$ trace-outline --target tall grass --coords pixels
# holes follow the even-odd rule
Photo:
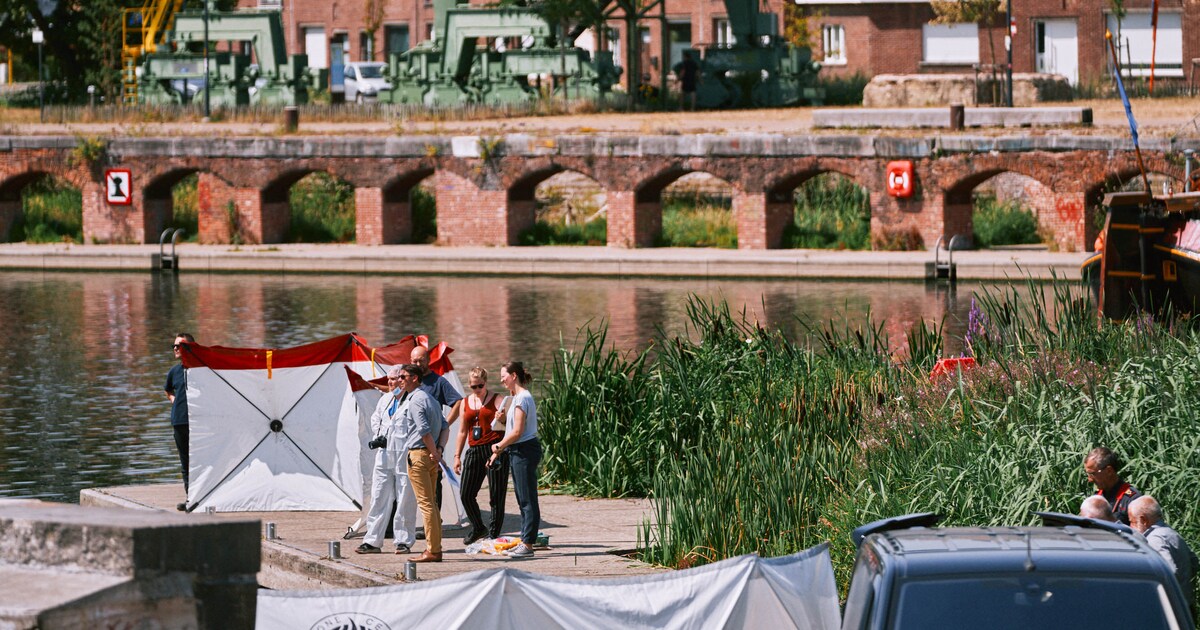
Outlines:
[[[673,194],[664,194],[662,198],[662,230],[659,245],[669,247],[709,247],[731,249],[737,249],[737,226],[731,210],[731,198],[690,191]]]
[[[44,177],[32,183],[21,191],[21,212],[10,231],[10,240],[17,242],[24,241],[32,243],[67,242],[81,243],[83,239],[82,230],[82,196],[79,190],[60,180],[50,177]]]
[[[1155,323],[1147,319],[1099,325],[1080,287],[1059,282],[1047,286],[1003,287],[976,295],[963,344],[978,360],[977,368],[931,381],[929,370],[942,353],[940,324],[919,323],[906,336],[907,353],[899,354],[880,321],[852,327],[838,321],[810,325],[809,339],[796,342],[750,322],[724,305],[693,300],[688,304],[689,329],[683,336],[658,338],[648,352],[624,355],[608,347],[602,326],[585,331],[577,344],[560,352],[544,388],[542,433],[548,449],[543,482],[598,496],[650,495],[656,517],[640,531],[643,559],[671,566],[690,566],[752,551],[767,555],[792,552],[825,541],[831,541],[835,568],[844,587],[853,561],[849,530],[874,519],[915,511],[941,512],[949,524],[1033,524],[1032,510],[1074,512],[1090,489],[1082,470],[1082,458],[1094,445],[1110,445],[1126,459],[1125,477],[1163,502],[1168,520],[1190,540],[1200,541],[1200,488],[1193,481],[1200,462],[1200,336],[1190,322]]]
[[[586,223],[574,223],[569,225],[563,222],[553,222],[541,220],[536,221],[533,227],[521,234],[519,238],[520,245],[586,245],[599,246],[607,244],[607,222],[605,218],[601,217]]]
[[[289,190],[289,202],[291,211],[290,240],[297,242],[353,242],[355,238],[355,210],[354,189],[352,185],[323,172],[316,172],[302,178]]]
[[[419,244],[430,244],[437,241],[437,221],[435,196],[432,192],[421,187],[415,187],[411,193],[411,202],[413,226],[411,242]]]
[[[786,226],[783,238],[785,247],[812,249],[841,249],[862,250],[871,248],[869,196],[865,188],[859,186],[849,179],[835,174],[823,174],[812,179],[797,188],[795,192],[795,220]]]
[[[197,195],[198,181],[198,174],[191,174],[181,180],[172,190],[172,218],[167,227],[185,229],[185,240],[195,242],[199,240],[198,201]]]

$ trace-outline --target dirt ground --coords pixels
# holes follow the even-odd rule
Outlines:
[[[403,121],[367,120],[356,122],[328,122],[301,119],[300,135],[415,135],[419,134],[488,135],[519,133],[550,135],[589,133],[630,135],[755,133],[794,135],[858,133],[876,135],[922,136],[949,133],[941,130],[813,130],[811,108],[781,108],[773,109],[721,111],[643,113],[589,113],[553,116],[537,116],[465,121]],[[98,123],[38,123],[38,110],[0,109],[0,135],[178,136],[183,135],[283,135],[280,123],[217,122],[184,121],[163,123],[134,120]],[[1200,138],[1200,96],[1134,100],[1133,108],[1142,138]],[[1128,134],[1128,126],[1120,99],[1075,101],[1064,106],[1093,108],[1094,124],[1090,127],[1068,127],[1015,129],[993,128],[973,128],[963,132],[975,135],[1041,135],[1064,134],[1105,135]]]

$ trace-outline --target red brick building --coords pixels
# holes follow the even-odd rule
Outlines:
[[[882,2],[874,0],[795,0],[810,16],[818,50],[814,57],[825,64],[824,75],[903,73],[972,72],[975,64],[991,65],[994,41],[995,63],[1005,63],[1004,14],[998,14],[995,28],[988,29],[973,24],[931,25],[934,14],[928,1]],[[1117,38],[1122,64],[1133,77],[1149,75],[1151,52],[1150,0],[1125,0],[1127,15],[1118,22],[1107,0],[1013,0],[1013,58],[1014,72],[1051,72],[1063,75],[1076,85],[1106,80],[1111,61],[1105,42],[1105,29],[1111,29]],[[1178,0],[1160,0],[1154,76],[1176,82],[1190,78],[1192,59],[1200,57],[1200,4]]]

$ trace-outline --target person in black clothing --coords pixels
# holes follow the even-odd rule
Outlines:
[[[189,483],[189,423],[186,393],[186,372],[181,359],[183,344],[196,342],[190,333],[182,332],[176,335],[173,346],[174,357],[182,362],[171,368],[167,375],[165,386],[166,397],[171,403],[171,422],[179,455],[186,495]],[[186,511],[187,505],[186,501],[176,505],[179,511]]]
[[[691,51],[683,51],[683,60],[674,67],[675,72],[680,82],[681,92],[680,109],[682,111],[686,104],[689,109],[694,111],[696,107],[696,91],[699,80],[700,65],[693,59]]]
[[[1098,488],[1096,494],[1102,496],[1110,505],[1117,520],[1126,525],[1130,524],[1128,512],[1129,504],[1135,499],[1141,496],[1140,492],[1130,484],[1122,479],[1119,473],[1121,462],[1115,453],[1106,447],[1096,447],[1084,459],[1084,469],[1088,479]]]

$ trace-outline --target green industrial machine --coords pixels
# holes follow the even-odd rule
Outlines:
[[[204,66],[205,14],[201,11],[176,13],[173,28],[166,36],[158,52],[145,55],[138,80],[138,101],[145,104],[181,104],[203,97],[203,90],[208,88],[210,103],[215,106],[258,104],[277,106],[307,104],[310,91],[322,88],[323,75],[316,70],[307,68],[307,55],[287,55],[280,13],[275,11],[208,12],[207,25],[208,41],[244,42],[253,53],[254,66],[251,55],[227,52],[210,52],[207,81]]]
[[[406,52],[391,55],[386,74],[393,88],[380,92],[380,101],[394,103],[421,103],[432,106],[478,103],[494,104],[518,102],[539,98],[538,85],[530,85],[529,76],[553,76],[555,93],[582,99],[601,98],[619,80],[620,72],[609,52],[596,53],[595,58],[586,50],[555,44],[556,37],[562,38],[535,9],[519,7],[501,8],[458,7],[456,0],[434,0],[435,18],[435,37]],[[498,38],[521,42],[521,46],[499,50],[479,47],[476,42],[482,38]]]
[[[759,12],[759,0],[725,0],[734,41],[732,45],[706,48],[703,55],[693,52],[693,59],[701,59],[701,79],[698,85],[696,98],[698,106],[705,108],[750,107],[777,107],[797,104],[803,101],[819,106],[824,100],[824,90],[814,87],[820,65],[812,61],[810,48],[792,46],[779,36],[776,15]]]

